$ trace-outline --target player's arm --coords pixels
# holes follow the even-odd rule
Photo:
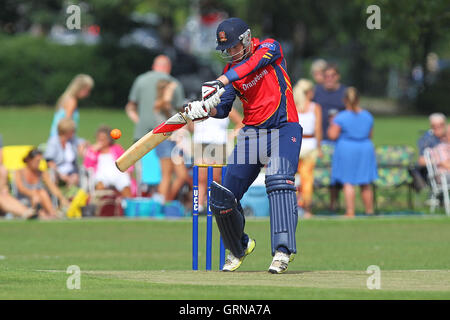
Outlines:
[[[224,74],[220,76],[217,80],[221,82],[225,85],[231,82],[241,79],[250,74],[263,67],[273,63],[277,60],[283,57],[279,43],[276,41],[271,42],[263,42],[260,46],[248,60],[231,68]]]
[[[225,91],[220,98],[220,103],[215,107],[211,108],[209,115],[212,117],[221,119],[226,118],[229,114],[232,108],[232,106],[236,96],[236,93],[234,88],[231,84],[227,84],[229,85],[225,86]]]

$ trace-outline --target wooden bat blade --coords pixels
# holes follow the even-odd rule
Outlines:
[[[187,116],[181,113],[178,113],[173,116],[137,141],[122,154],[116,161],[116,166],[121,172],[125,172],[127,170],[146,154],[152,150],[158,145],[168,138],[169,138],[172,132],[184,126],[187,122]]]
[[[137,141],[122,154],[116,161],[116,166],[121,172],[125,172],[127,170],[146,154],[156,147],[158,145],[165,140],[170,137],[170,134],[158,133],[154,133],[151,131]]]

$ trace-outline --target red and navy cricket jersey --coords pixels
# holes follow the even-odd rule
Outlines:
[[[231,63],[226,66],[224,70],[224,75],[229,79],[230,84],[225,87],[226,91],[221,97],[221,103],[216,107],[218,111],[215,118],[223,118],[227,117],[230,111],[234,100],[237,95],[243,103],[244,116],[243,123],[246,125],[257,126],[261,128],[277,128],[281,123],[288,122],[298,122],[298,116],[293,97],[291,81],[286,71],[286,63],[281,46],[278,42],[273,39],[267,39],[261,42],[256,38],[252,38],[252,50],[253,54],[248,58],[235,64]]]

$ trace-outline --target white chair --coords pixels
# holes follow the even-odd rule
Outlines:
[[[443,196],[445,211],[448,217],[450,214],[450,207],[449,186],[447,178],[447,174],[439,171],[436,164],[433,160],[433,158],[431,155],[432,152],[430,148],[426,148],[424,151],[424,156],[427,169],[427,173],[429,181],[431,188],[431,196],[428,201],[430,205],[430,209],[431,213],[434,213],[437,206],[440,204],[439,197],[441,195]]]

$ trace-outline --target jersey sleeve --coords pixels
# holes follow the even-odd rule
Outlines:
[[[229,69],[225,74],[229,81],[232,82],[241,79],[259,69],[260,68],[271,64],[280,58],[282,58],[282,54],[280,45],[277,41],[273,40],[267,40],[260,44],[258,48],[254,53],[248,60]]]
[[[236,96],[236,93],[234,88],[231,83],[225,86],[225,91],[222,95],[220,99],[221,99],[221,101],[216,107],[217,112],[215,116],[212,117],[216,118],[220,118],[218,119],[226,118],[231,110],[234,101]]]

